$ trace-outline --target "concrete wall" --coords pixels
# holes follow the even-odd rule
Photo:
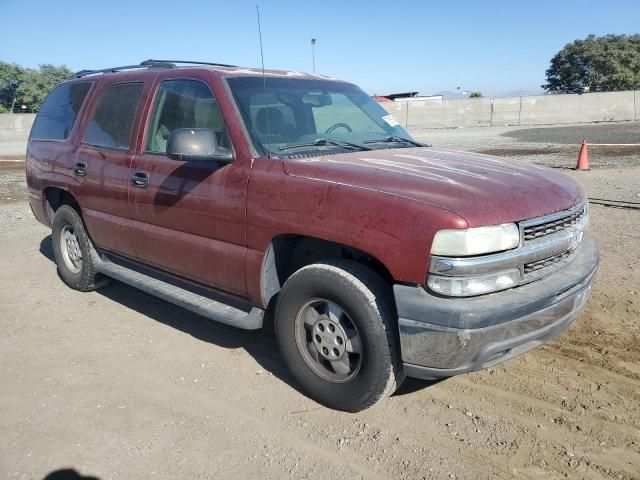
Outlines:
[[[29,135],[31,127],[35,118],[35,114],[18,114],[2,113],[0,116],[0,141],[13,141],[26,140]]]
[[[592,93],[581,95],[557,95],[447,100],[423,102],[386,102],[381,104],[400,122],[409,129],[439,128],[502,125],[543,125],[604,122],[640,121],[640,91],[626,91],[622,92]]]
[[[424,102],[416,103],[408,102],[408,112],[406,124],[409,130],[413,129],[430,128],[440,128],[469,127],[486,125],[490,124],[491,114],[491,100],[487,98],[469,100],[465,99],[455,100]]]
[[[35,114],[16,114],[2,113],[0,116],[0,159],[24,159],[27,142],[31,127],[35,118]]]
[[[520,120],[521,125],[595,122],[626,121],[636,121],[635,92],[631,91],[621,92],[593,93],[581,95],[561,95],[522,97],[522,108]]]

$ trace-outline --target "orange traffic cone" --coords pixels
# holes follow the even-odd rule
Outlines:
[[[575,170],[589,170],[589,158],[586,139],[584,139],[580,148],[578,160],[576,165]]]

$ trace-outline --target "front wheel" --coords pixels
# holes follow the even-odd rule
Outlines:
[[[291,372],[312,398],[331,408],[354,412],[367,408],[394,392],[403,379],[398,353],[393,318],[393,307],[385,284],[374,272],[355,262],[337,260],[309,265],[296,272],[287,280],[280,293],[276,309],[276,337],[281,352]]]

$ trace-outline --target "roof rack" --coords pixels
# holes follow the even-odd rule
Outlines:
[[[196,61],[174,60],[164,60],[150,59],[141,63],[141,65],[149,64],[149,63],[153,64],[157,63],[178,64],[185,64],[204,65],[226,67],[231,67],[233,68],[238,66],[234,65],[218,63]]]
[[[110,73],[127,70],[147,68],[176,68],[176,66],[172,64],[164,62],[149,61],[145,61],[138,65],[129,65],[125,66],[113,67],[103,69],[87,70],[82,70],[75,73],[73,75],[74,78],[78,78],[89,75],[105,73]]]
[[[205,65],[225,67],[236,67],[232,65],[217,63],[193,61],[171,60],[162,60],[148,59],[137,65],[133,65],[114,67],[104,69],[84,70],[79,71],[73,74],[74,79],[95,74],[110,73],[127,70],[147,68],[166,68],[168,69],[177,68],[175,64],[182,64]]]

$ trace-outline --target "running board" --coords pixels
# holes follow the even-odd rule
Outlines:
[[[264,310],[254,307],[249,307],[245,310],[194,292],[114,262],[107,255],[102,255],[102,260],[97,266],[98,272],[150,294],[212,320],[242,329],[252,330],[262,328]]]

